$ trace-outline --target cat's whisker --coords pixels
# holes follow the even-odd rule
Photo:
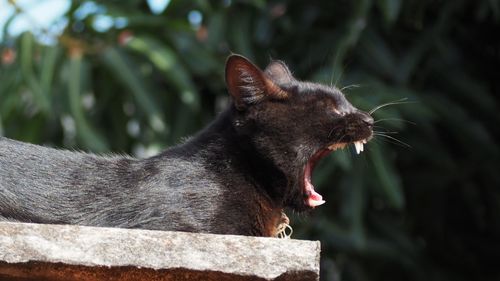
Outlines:
[[[335,55],[334,61],[332,65],[332,70],[331,68],[332,73],[330,82],[330,86],[335,88],[339,80],[342,76],[342,71],[340,71],[340,75],[337,78],[334,84],[333,81],[336,74],[334,71],[335,71],[335,66],[338,59],[339,52],[338,51]]]
[[[406,146],[401,145],[398,143],[392,140],[386,139],[380,139],[381,143],[382,141],[384,142],[400,146],[407,148]]]
[[[378,110],[384,107],[392,105],[405,104],[414,103],[416,102],[408,101],[406,100],[409,98],[405,98],[391,102],[385,103],[378,106],[377,106],[368,112],[371,115]]]
[[[377,141],[377,143],[380,143],[378,144],[385,142],[383,143],[388,143],[393,144],[399,146],[405,147],[406,149],[406,146],[404,146],[395,141],[385,138],[376,138],[372,141]]]
[[[378,130],[374,130],[374,132],[383,133],[392,133],[394,134],[399,132],[395,131],[390,131],[386,128],[381,126],[373,126],[374,129],[380,129],[377,131]],[[384,131],[381,131],[382,130]]]
[[[358,88],[362,86],[358,84],[350,84],[352,85],[348,85],[341,88],[340,91],[343,92],[344,90],[348,90],[354,88]]]
[[[394,134],[392,135],[396,134],[399,134],[399,132],[395,131],[378,131],[378,133],[387,134]]]
[[[395,143],[400,145],[404,147],[411,148],[413,148],[410,145],[396,138],[385,134],[386,133],[378,132],[374,132],[373,135],[376,136],[383,137],[391,140],[395,142]]]
[[[408,120],[397,118],[382,118],[384,119],[379,119],[374,121],[374,124],[381,122],[389,121],[402,122],[407,123],[412,125],[416,125],[416,123]]]

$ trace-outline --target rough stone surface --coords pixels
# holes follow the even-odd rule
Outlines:
[[[314,241],[205,234],[109,228],[0,222],[0,280],[162,280],[318,280],[320,244]]]

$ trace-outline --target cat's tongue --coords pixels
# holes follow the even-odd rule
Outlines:
[[[315,189],[311,189],[311,192],[306,200],[307,205],[311,207],[315,207],[324,204],[326,201],[322,199],[322,196],[318,193],[313,190]]]
[[[314,190],[314,187],[311,182],[311,172],[313,168],[313,163],[309,162],[306,165],[304,173],[304,185],[306,197],[305,201],[306,205],[307,205],[314,208],[315,207],[324,204],[325,202],[322,198],[322,196]]]

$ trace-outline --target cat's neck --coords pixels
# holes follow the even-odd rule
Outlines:
[[[163,152],[160,156],[168,157],[177,156],[184,158],[214,158],[231,158],[238,151],[237,144],[237,134],[231,121],[233,113],[231,109],[228,109],[223,112],[213,121],[202,130],[182,143]]]
[[[159,155],[167,160],[171,157],[189,158],[204,162],[206,168],[215,172],[224,172],[231,175],[237,174],[242,175],[258,188],[263,189],[275,203],[282,204],[283,200],[283,191],[286,187],[286,179],[284,175],[276,165],[265,155],[257,150],[250,140],[249,136],[244,136],[238,133],[235,127],[234,121],[237,113],[234,108],[230,108],[220,114],[217,118],[203,130],[182,144],[172,148]]]

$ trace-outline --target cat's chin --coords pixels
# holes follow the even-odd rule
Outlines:
[[[370,138],[365,138],[367,139],[363,139],[348,143],[335,143],[330,145],[325,148],[321,149],[314,154],[307,162],[304,167],[302,183],[303,187],[304,200],[304,204],[309,208],[314,208],[323,204],[326,202],[320,194],[316,192],[312,183],[312,173],[317,163],[323,158],[332,152],[337,150],[342,149],[352,143],[354,146],[356,153],[359,154],[364,150],[364,144],[366,144]]]

